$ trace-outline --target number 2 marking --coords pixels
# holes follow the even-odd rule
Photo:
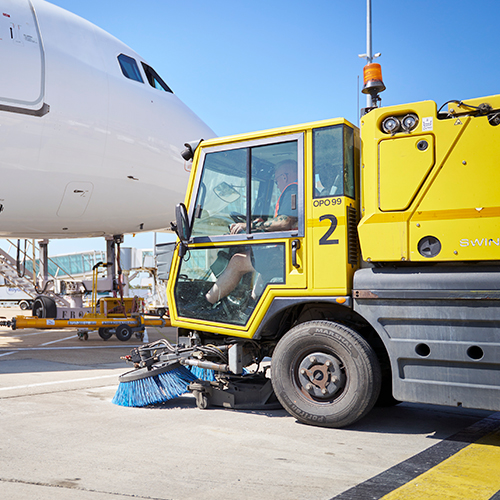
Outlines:
[[[326,219],[330,220],[330,226],[327,230],[325,234],[323,235],[319,241],[319,245],[326,245],[339,244],[339,239],[328,239],[336,229],[338,223],[337,218],[333,215],[327,214],[329,215],[324,215],[319,218],[320,222]]]

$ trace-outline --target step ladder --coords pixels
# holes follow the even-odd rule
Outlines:
[[[0,274],[4,279],[6,284],[9,284],[13,287],[18,288],[34,299],[41,294],[34,285],[33,274],[28,268],[24,269],[23,276],[19,276],[18,269],[17,260],[4,250],[0,248]],[[43,294],[53,299],[58,307],[71,307],[71,304],[67,300],[56,294],[51,290],[46,290]],[[28,256],[26,258],[33,264],[33,260]]]

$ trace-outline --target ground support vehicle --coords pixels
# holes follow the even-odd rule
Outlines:
[[[113,334],[121,341],[129,341],[134,334],[142,340],[144,336],[145,327],[166,327],[170,326],[169,318],[152,318],[145,315],[142,310],[142,299],[132,298],[100,298],[97,304],[98,308],[93,308],[82,316],[65,319],[30,316],[16,316],[10,320],[0,321],[0,325],[10,327],[14,330],[30,328],[35,329],[77,329],[79,340],[87,340],[89,332],[96,331],[103,340],[109,340]]]
[[[394,404],[399,400],[500,410],[500,169],[500,95],[462,101],[452,101],[444,111],[430,101],[373,109],[361,118],[361,142],[357,128],[343,118],[206,141],[187,146],[195,154],[185,205],[178,205],[176,226],[179,242],[173,258],[167,290],[171,322],[184,338],[180,355],[173,346],[154,358],[146,345],[131,357],[137,377],[145,377],[171,362],[209,364],[218,371],[219,389],[231,387],[233,374],[241,374],[244,367],[271,356],[271,379],[276,397],[288,412],[304,423],[336,427],[348,426],[365,415],[375,403]],[[274,184],[283,180],[277,168],[285,159],[298,165],[291,203],[297,213],[295,224],[282,231],[268,231],[282,197]],[[221,281],[240,260],[246,262],[245,272],[228,294]],[[211,403],[209,391],[197,395],[201,407]],[[207,305],[207,298],[219,290],[218,302]],[[234,223],[240,223],[241,232],[234,231]]]
[[[66,319],[42,318],[30,316],[17,316],[7,321],[1,321],[0,325],[10,327],[14,330],[30,328],[35,329],[77,329],[79,340],[87,340],[89,331],[98,331],[99,336],[104,340],[108,340],[114,333],[119,340],[124,341],[130,340],[133,334],[142,339],[146,327],[167,327],[171,325],[168,319],[148,318],[141,314],[135,314],[131,316],[118,315],[112,316],[108,316],[98,313],[89,313],[80,318]]]
[[[144,300],[138,297],[98,297],[99,288],[98,279],[98,269],[109,265],[99,262],[93,268],[93,274],[90,307],[84,307],[82,303],[82,295],[79,291],[77,286],[73,286],[76,295],[80,295],[77,307],[57,309],[55,302],[51,297],[40,295],[35,299],[33,309],[33,316],[16,316],[10,320],[0,321],[0,325],[10,327],[14,330],[30,328],[39,329],[77,329],[79,340],[88,340],[89,331],[96,331],[103,340],[109,340],[113,334],[121,341],[127,341],[131,339],[133,334],[143,340],[146,327],[160,327],[171,326],[168,318],[164,319],[150,318],[145,313]]]
[[[33,299],[27,294],[20,289],[15,287],[11,287],[7,285],[0,285],[0,304],[4,306],[14,307],[18,307],[23,310],[26,310],[31,308],[33,304]]]

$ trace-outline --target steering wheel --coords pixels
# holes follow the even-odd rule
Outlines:
[[[246,216],[243,215],[237,212],[232,211],[230,214],[231,219],[236,223],[246,223]]]

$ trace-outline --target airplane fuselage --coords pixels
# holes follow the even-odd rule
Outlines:
[[[191,167],[179,156],[185,142],[214,136],[213,131],[173,94],[142,57],[108,33],[81,18],[42,0],[3,0],[0,15],[0,57],[3,73],[0,86],[0,237],[53,238],[100,236],[156,230],[167,227],[174,216],[174,206],[183,199]]]

